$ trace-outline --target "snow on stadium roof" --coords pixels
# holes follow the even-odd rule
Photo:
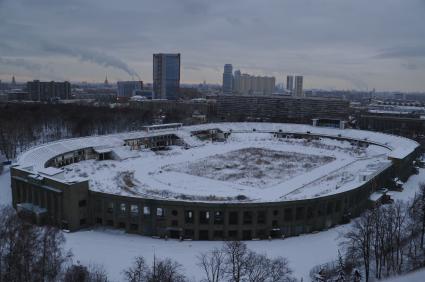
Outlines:
[[[196,131],[212,129],[219,129],[224,132],[251,132],[255,129],[256,132],[275,132],[294,133],[318,135],[329,137],[339,137],[361,141],[366,141],[389,149],[388,156],[390,158],[401,159],[407,156],[415,150],[419,145],[417,142],[403,137],[387,134],[362,130],[329,128],[325,127],[314,127],[309,125],[299,124],[275,123],[256,123],[248,122],[246,123],[214,123],[167,129],[158,132],[150,131],[140,131],[101,136],[96,136],[68,139],[52,142],[35,147],[21,154],[18,158],[17,165],[22,168],[26,168],[36,172],[44,170],[47,162],[51,159],[59,155],[63,155],[74,151],[86,148],[97,148],[101,147],[110,148],[124,145],[124,141],[134,139],[151,136],[157,136],[167,134],[174,134],[183,139],[186,144],[192,147],[204,144],[190,133]]]

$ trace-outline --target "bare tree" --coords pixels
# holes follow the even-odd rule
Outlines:
[[[134,261],[132,266],[127,269],[123,271],[124,276],[126,281],[133,282],[142,282],[147,281],[148,277],[147,278],[149,269],[145,262],[144,258],[139,256],[140,257],[136,257]]]
[[[247,248],[246,244],[240,241],[229,241],[224,243],[223,251],[226,255],[226,272],[230,277],[231,281],[238,282],[242,281],[244,275],[244,271],[246,268],[247,259],[249,252]]]
[[[177,262],[169,258],[157,260],[155,259],[151,269],[148,274],[148,282],[182,282],[186,281],[186,277],[182,272],[182,266]]]
[[[365,273],[365,278],[366,282],[370,281],[369,280],[370,272],[370,262],[372,255],[372,248],[371,248],[373,236],[374,218],[373,212],[369,211],[365,211],[359,218],[355,220],[351,230],[344,235],[346,240],[344,243],[347,248],[347,251],[354,256],[359,258],[363,265]]]
[[[67,268],[65,272],[62,280],[65,282],[107,282],[108,280],[106,272],[103,266],[97,265],[93,265],[85,266],[78,263],[72,265]]]
[[[212,251],[205,253],[201,253],[198,257],[198,264],[202,269],[204,271],[205,277],[203,281],[210,282],[220,282],[224,278],[225,270],[224,266],[225,259],[225,255],[223,251],[218,249],[213,249]]]

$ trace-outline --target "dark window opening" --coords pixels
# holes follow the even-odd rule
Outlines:
[[[209,240],[209,231],[207,230],[200,230],[199,233],[199,240]]]
[[[307,210],[307,219],[310,219],[314,217],[314,211],[312,207],[308,207]]]
[[[98,218],[100,217],[96,218],[96,223],[98,224],[102,224],[103,222],[102,218]]]
[[[87,201],[85,200],[80,200],[78,204],[80,208],[81,207],[85,207],[87,205]]]
[[[304,219],[304,207],[297,207],[296,210],[296,220],[300,220]]]
[[[333,205],[330,201],[327,205],[327,215],[329,215],[333,213]]]
[[[216,239],[223,239],[224,236],[222,235],[224,235],[222,230],[215,230],[213,234],[215,240]]]
[[[87,219],[83,218],[81,219],[80,220],[80,226],[84,226],[86,224],[86,220]]]
[[[228,238],[231,239],[237,239],[238,235],[238,231],[236,230],[229,230],[228,233]]]
[[[124,228],[125,230],[126,226],[125,222],[119,222],[118,227],[120,228]]]
[[[229,212],[229,224],[233,225],[237,225],[238,223],[238,212],[234,212],[236,211],[232,212]]]
[[[194,239],[194,230],[190,229],[185,229],[184,232],[184,238],[190,239]]]
[[[243,214],[243,223],[246,224],[252,224],[252,219],[253,215],[251,211],[245,211]]]
[[[258,224],[262,224],[266,223],[266,212],[264,211],[258,211],[257,216],[257,222]]]
[[[290,208],[286,208],[284,212],[284,217],[285,221],[292,221],[293,217],[292,213],[292,209]]]
[[[242,239],[245,240],[251,240],[252,238],[252,231],[250,230],[243,230],[242,233]]]

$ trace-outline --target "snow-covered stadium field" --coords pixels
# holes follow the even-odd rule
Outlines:
[[[89,178],[91,190],[123,195],[170,199],[206,201],[223,201],[266,202],[311,198],[341,192],[358,187],[364,181],[359,178],[359,174],[372,175],[385,169],[391,162],[386,158],[389,150],[381,146],[371,145],[367,147],[360,147],[349,142],[322,138],[315,140],[284,138],[276,138],[270,133],[234,133],[224,142],[205,141],[201,145],[188,149],[178,146],[171,146],[168,151],[157,151],[143,150],[130,154],[129,147],[122,147],[121,150],[128,150],[131,157],[121,160],[106,160],[102,161],[88,160],[72,164],[64,167],[66,181],[78,180],[82,178]]]

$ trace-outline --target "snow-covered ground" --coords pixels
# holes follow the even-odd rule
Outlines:
[[[92,263],[103,264],[113,281],[122,281],[122,270],[128,267],[131,263],[133,258],[140,255],[151,261],[154,255],[161,257],[170,257],[182,264],[187,275],[196,281],[201,278],[202,273],[197,265],[196,257],[199,253],[221,246],[222,242],[207,241],[187,241],[181,242],[173,240],[154,239],[137,235],[125,234],[117,230],[105,230],[98,229],[81,231],[73,233],[65,233],[66,240],[66,247],[73,251],[75,260],[85,264]],[[296,277],[309,281],[309,271],[314,266],[332,260],[336,258],[340,234],[349,228],[349,224],[333,228],[327,231],[279,240],[266,241],[247,241],[248,247],[256,251],[265,253],[270,256],[283,256],[288,258],[293,269]],[[420,169],[418,175],[412,175],[405,184],[403,192],[394,192],[394,198],[402,200],[410,199],[418,189],[420,183],[425,182],[425,169]],[[0,177],[0,204],[9,204],[11,200],[10,185],[10,175],[6,166],[5,172]],[[410,281],[424,281],[425,270],[405,276],[396,278],[389,281],[399,282]]]
[[[149,150],[133,151],[137,157],[120,160],[107,160],[103,161],[89,160],[64,166],[64,179],[70,181],[76,181],[85,178],[90,179],[90,190],[123,195],[198,201],[236,201],[240,200],[254,202],[292,200],[311,198],[341,192],[361,186],[368,178],[361,180],[359,174],[373,175],[386,168],[390,163],[386,154],[389,150],[379,146],[371,145],[366,148],[351,145],[350,142],[333,140],[327,138],[311,141],[300,139],[275,138],[271,133],[233,133],[227,142],[205,142],[201,145],[187,150],[178,146],[172,146],[170,151],[155,153]],[[120,150],[130,150],[121,146]]]
[[[387,279],[386,282],[424,282],[425,280],[425,269],[422,269],[417,271],[409,273],[405,275],[400,276]]]

